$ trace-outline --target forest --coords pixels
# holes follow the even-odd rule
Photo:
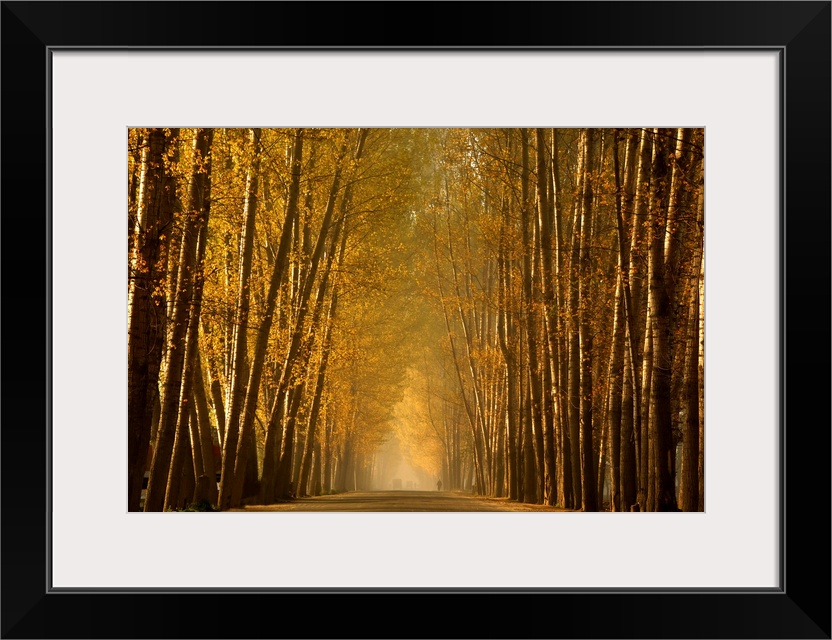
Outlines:
[[[176,511],[198,503],[220,510],[358,490],[388,490],[407,468],[414,487],[440,483],[447,490],[580,511],[704,511],[704,130],[695,128],[305,128],[136,128],[127,130],[128,248],[128,511]]]

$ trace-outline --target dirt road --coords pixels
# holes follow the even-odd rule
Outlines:
[[[249,506],[229,511],[252,512],[288,511],[311,512],[546,512],[567,510],[549,506],[525,504],[503,498],[483,498],[460,492],[416,491],[376,491],[372,492],[352,492],[316,497],[308,497],[266,506]]]

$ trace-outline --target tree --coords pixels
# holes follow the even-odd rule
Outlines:
[[[147,145],[142,152],[141,183],[139,188],[137,225],[131,232],[133,253],[130,259],[130,278],[128,296],[128,510],[139,511],[142,486],[151,438],[152,407],[158,396],[157,380],[162,357],[165,321],[164,317],[165,299],[163,284],[166,271],[165,239],[169,233],[173,214],[170,195],[175,186],[167,156],[174,134],[163,129],[151,129],[148,134]]]
[[[231,353],[233,354],[229,385],[231,392],[223,450],[220,493],[220,506],[230,506],[237,452],[240,435],[239,423],[245,401],[247,360],[247,335],[249,319],[251,292],[251,276],[258,195],[259,178],[262,149],[261,142],[262,133],[260,129],[251,129],[249,135],[252,157],[247,174],[244,208],[244,225],[242,233],[242,246],[240,254],[239,285]]]

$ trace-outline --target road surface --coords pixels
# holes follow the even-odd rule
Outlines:
[[[550,512],[567,510],[549,506],[525,504],[503,498],[487,498],[475,496],[461,492],[417,491],[375,491],[371,492],[349,492],[333,495],[301,498],[266,506],[256,505],[248,506],[228,511],[253,512],[293,511],[302,512]]]

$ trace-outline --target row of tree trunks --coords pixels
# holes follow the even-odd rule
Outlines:
[[[246,390],[246,375],[248,368],[248,333],[251,293],[250,282],[258,200],[258,191],[261,156],[261,129],[250,129],[249,136],[252,158],[247,172],[244,208],[244,224],[241,237],[241,246],[239,268],[239,286],[233,325],[233,331],[231,345],[231,363],[229,373],[229,388],[230,392],[223,450],[220,493],[220,505],[224,507],[230,506],[231,498],[234,482],[238,445],[246,446],[246,439],[242,437],[239,426],[244,409]]]
[[[158,396],[157,380],[161,364],[165,334],[165,301],[162,284],[166,276],[165,237],[169,234],[173,213],[167,193],[176,187],[168,167],[167,156],[172,136],[163,129],[151,129],[147,134],[147,142],[141,152],[141,175],[138,190],[137,216],[136,225],[130,232],[132,253],[130,257],[130,279],[128,293],[128,471],[129,478],[128,507],[131,511],[139,510],[142,486],[151,439],[152,411]]]
[[[401,308],[420,298],[430,337],[386,356],[403,362],[413,347],[413,380],[421,381],[425,438],[436,443],[432,471],[445,488],[582,510],[651,511],[703,509],[704,373],[703,131],[680,129],[320,130],[190,130],[152,129],[131,131],[129,190],[129,509],[160,512],[203,499],[224,509],[374,485],[386,465],[379,452],[387,437],[371,427],[389,419],[368,389],[363,369],[376,366],[358,337],[371,302],[360,300],[368,291],[402,287],[407,270],[420,287],[403,288]],[[385,206],[398,213],[384,247],[365,244]],[[421,165],[406,154],[415,148],[435,160]]]
[[[469,416],[478,486],[497,496],[504,485],[511,498],[586,510],[677,510],[677,444],[682,443],[684,510],[698,510],[701,484],[701,316],[698,299],[702,280],[702,131],[690,129],[585,130],[523,130],[468,133],[468,143],[479,155],[475,171],[457,166],[443,178],[445,206],[434,210],[433,259],[460,401]],[[472,333],[470,314],[480,303],[497,328],[493,335]],[[491,350],[499,354],[503,372],[496,380],[486,375],[481,363]],[[479,212],[469,212],[471,182],[485,194]],[[482,425],[503,425],[504,446],[488,436]],[[456,256],[460,233],[467,247],[480,247],[480,255]],[[471,236],[476,223],[497,231],[497,238]],[[485,163],[501,164],[501,182],[491,181]],[[486,284],[497,273],[496,291]],[[482,402],[499,394],[502,402]],[[457,311],[456,320],[448,314],[449,306]],[[459,280],[478,283],[463,288]],[[498,210],[494,222],[488,208]],[[461,335],[465,349],[456,346]]]
[[[176,439],[180,441],[180,447],[191,447],[189,430],[190,408],[194,403],[190,385],[193,375],[193,361],[197,348],[196,338],[201,302],[201,256],[204,252],[204,241],[209,216],[211,163],[210,156],[212,129],[195,130],[193,141],[193,163],[189,181],[188,198],[182,229],[176,273],[176,286],[173,293],[173,312],[169,323],[167,357],[161,394],[159,419],[148,482],[144,510],[158,510],[178,501],[181,452],[178,458],[174,456]],[[158,173],[164,146],[165,133],[161,130],[150,130],[148,137],[147,162],[143,170],[143,181],[150,185]],[[169,174],[166,181],[168,192],[160,204],[167,225],[171,225],[175,206],[175,182]],[[130,508],[139,509],[135,486],[140,490],[145,468],[143,459],[141,467],[131,470]],[[138,248],[150,241],[157,243],[157,250],[163,251],[166,246],[161,237],[148,234],[146,228],[133,245]],[[164,295],[159,268],[155,286],[157,309],[164,308],[160,300]],[[153,379],[146,382],[149,392],[157,391],[158,368]],[[146,455],[150,440],[150,425],[142,439]],[[167,133],[168,138],[174,145],[178,136],[178,129]],[[130,406],[130,422],[135,417]],[[133,362],[129,372],[134,373]],[[173,477],[173,487],[168,486]]]

